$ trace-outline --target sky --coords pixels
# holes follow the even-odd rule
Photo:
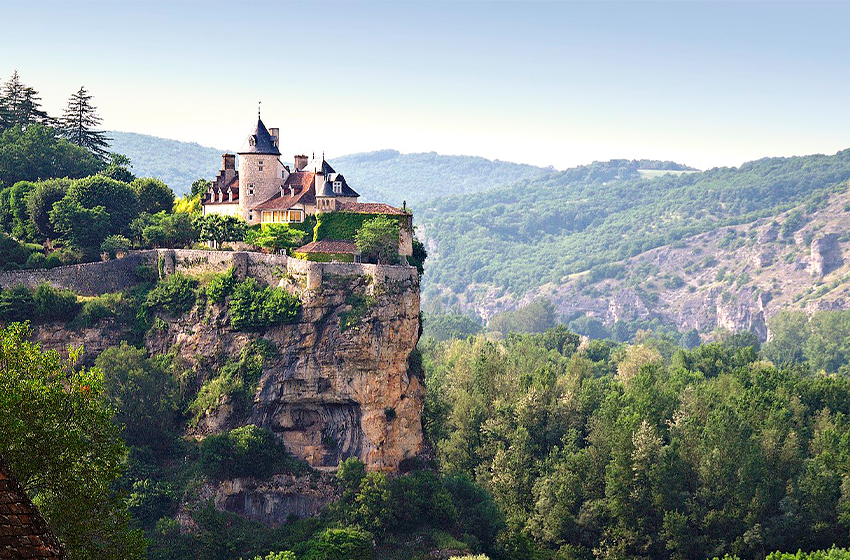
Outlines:
[[[69,95],[83,85],[92,93],[105,129],[145,133],[230,150],[238,148],[254,125],[259,101],[265,125],[280,128],[283,154],[324,152],[330,157],[379,149],[479,156],[564,169],[596,160],[645,158],[671,160],[701,168],[736,165],[761,157],[832,153],[850,146],[850,3],[741,2],[355,2],[57,2],[0,2],[3,25],[0,41],[0,79],[5,80],[16,68],[23,82],[40,91],[46,111],[59,116]]]

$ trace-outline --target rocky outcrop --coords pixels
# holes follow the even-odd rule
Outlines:
[[[84,352],[80,359],[80,365],[92,366],[96,357],[108,347],[118,345],[123,340],[127,340],[130,335],[130,331],[127,325],[120,323],[113,319],[103,319],[98,324],[91,327],[76,329],[69,329],[65,323],[54,323],[38,324],[33,326],[33,341],[38,342],[44,351],[55,351],[67,358],[69,346],[77,349],[82,347]]]
[[[609,302],[606,318],[606,322],[613,323],[619,321],[633,321],[637,319],[645,319],[649,317],[650,313],[647,307],[636,291],[632,288],[624,288],[613,295]]]
[[[841,265],[843,262],[841,250],[839,243],[839,235],[836,233],[827,233],[816,236],[811,243],[811,249],[809,263],[809,270],[813,276],[822,277]]]
[[[376,281],[367,276],[334,277],[326,274],[319,289],[305,289],[306,283],[292,277],[285,287],[300,296],[303,304],[296,323],[273,327],[260,334],[235,331],[229,327],[228,309],[218,306],[195,310],[175,320],[164,315],[165,327],[148,335],[147,344],[152,353],[174,352],[176,359],[193,370],[197,385],[212,379],[229,358],[238,357],[244,348],[260,337],[274,345],[276,356],[267,358],[247,409],[225,396],[201,418],[190,434],[200,437],[250,423],[266,427],[281,437],[290,451],[314,467],[335,467],[341,459],[356,455],[371,469],[395,470],[401,461],[419,454],[423,444],[421,420],[424,392],[423,381],[417,369],[408,366],[419,337],[419,279],[413,271],[406,279]]]
[[[328,503],[338,498],[338,489],[330,474],[315,472],[309,475],[298,476],[292,475],[276,475],[267,480],[258,480],[241,478],[214,483],[207,483],[200,488],[198,495],[200,503],[213,502],[217,510],[231,512],[251,520],[274,526],[284,523],[293,517],[302,518],[314,516]]]

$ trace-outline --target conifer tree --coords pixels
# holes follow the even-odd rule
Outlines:
[[[16,70],[3,87],[0,97],[0,131],[19,125],[23,128],[35,123],[51,124],[51,119],[41,108],[40,98],[38,93],[34,88],[24,85],[21,81]]]
[[[109,140],[102,131],[95,130],[96,126],[100,124],[101,119],[96,113],[96,109],[91,102],[93,96],[82,87],[71,96],[61,122],[62,133],[70,141],[88,150],[101,159],[106,161],[108,157],[107,149]]]

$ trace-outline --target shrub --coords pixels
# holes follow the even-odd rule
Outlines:
[[[110,235],[101,243],[101,253],[105,253],[110,259],[115,259],[118,253],[126,253],[130,248],[131,244],[129,239],[121,235]]]
[[[178,273],[169,276],[161,281],[157,285],[148,295],[145,302],[145,307],[149,309],[160,309],[174,316],[187,312],[194,306],[196,298],[195,290],[198,284],[197,280]]]
[[[253,278],[248,278],[236,286],[230,300],[231,324],[234,329],[241,330],[259,330],[277,324],[291,322],[296,316],[300,307],[300,302],[297,297],[279,288],[262,288]]]
[[[279,472],[301,473],[309,469],[304,463],[290,455],[286,450],[283,441],[277,437],[269,430],[251,424],[232,430],[228,433],[208,436],[201,442],[199,461],[200,470],[206,475],[218,479],[224,479],[242,477],[252,477],[263,478]]]
[[[47,259],[43,253],[39,252],[32,252],[28,257],[24,266],[30,269],[41,268],[45,267]]]
[[[8,322],[30,320],[34,318],[36,307],[34,298],[30,290],[22,286],[17,286],[0,292],[0,320]]]
[[[373,559],[372,546],[372,536],[368,533],[351,528],[327,529],[309,541],[307,552],[304,556],[305,560],[369,560]]]
[[[215,275],[210,281],[206,287],[205,292],[208,300],[217,303],[221,303],[231,294],[238,283],[238,281],[235,275],[235,271],[231,268],[227,272]]]
[[[34,295],[34,300],[37,316],[42,320],[57,320],[70,321],[76,316],[81,307],[76,294],[68,290],[60,289],[56,289],[47,284],[42,284],[36,291]]]

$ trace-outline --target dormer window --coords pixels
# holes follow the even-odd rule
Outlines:
[[[253,184],[249,184],[248,187],[248,194],[249,196],[253,196],[254,194],[254,186]]]
[[[336,194],[341,194],[342,192],[342,182],[340,181],[334,181],[333,184],[333,192]]]
[[[253,136],[249,138],[249,146],[255,146],[256,144],[256,140]]]

